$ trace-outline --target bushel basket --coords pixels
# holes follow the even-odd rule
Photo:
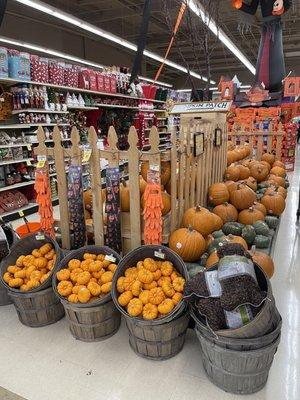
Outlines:
[[[118,300],[117,281],[119,277],[123,276],[127,268],[134,266],[140,261],[146,258],[153,258],[161,261],[161,257],[156,257],[156,254],[165,256],[165,261],[171,261],[174,267],[187,281],[188,277],[187,269],[181,258],[173,251],[163,246],[153,245],[147,245],[136,249],[127,254],[121,261],[115,274],[113,279],[112,292],[112,298],[119,311],[124,315],[129,334],[129,342],[132,349],[140,356],[154,360],[163,360],[174,356],[181,351],[184,344],[186,332],[190,318],[185,304],[182,300],[167,316],[158,318],[154,320],[146,320],[136,317],[131,317],[124,308],[119,305]]]
[[[121,258],[118,253],[106,246],[100,247],[101,246],[90,245],[70,252],[61,261],[55,269],[53,276],[53,289],[57,297],[63,305],[69,325],[70,331],[74,338],[87,342],[91,342],[103,340],[108,338],[115,334],[119,328],[121,320],[121,315],[115,306],[112,300],[111,294],[109,293],[95,301],[88,303],[72,303],[58,293],[57,288],[58,281],[56,277],[56,273],[67,266],[69,261],[76,258],[82,260],[84,253],[100,254],[111,255],[116,258],[117,265]]]

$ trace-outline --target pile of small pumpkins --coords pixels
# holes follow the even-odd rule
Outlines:
[[[171,173],[171,167],[169,161],[161,161],[161,174],[162,196],[163,204],[162,215],[165,216],[170,212],[171,208],[170,183]],[[130,212],[130,187],[129,182],[124,179],[122,179],[120,183],[120,196],[121,212]],[[144,199],[143,195],[147,184],[147,175],[149,168],[149,163],[150,162],[146,161],[141,164],[141,173],[139,178],[139,182],[141,205],[141,209],[145,208],[144,207]],[[84,192],[85,218],[89,224],[92,214],[92,190],[88,190]],[[108,223],[107,222],[105,210],[106,193],[106,189],[102,189],[103,210],[104,220],[104,224]]]
[[[87,303],[92,302],[110,293],[112,285],[113,276],[117,268],[117,265],[106,258],[105,254],[100,254],[84,253],[83,260],[75,258],[70,260],[67,265],[56,273],[57,282],[57,293],[71,303]]]
[[[182,293],[184,288],[185,280],[176,270],[170,261],[157,261],[151,258],[146,258],[137,263],[136,266],[127,268],[123,276],[119,277],[117,281],[118,303],[125,308],[129,316],[141,318],[147,320],[153,320],[168,315],[182,299]]]
[[[251,251],[251,255],[256,262],[263,267],[268,275],[272,277],[274,270],[273,260],[267,255],[253,249],[258,248],[267,248],[271,240],[271,236],[279,221],[279,217],[284,210],[288,184],[285,178],[286,174],[284,163],[275,160],[275,155],[268,153],[264,153],[261,161],[249,159],[228,166],[225,173],[225,182],[216,183],[210,186],[208,192],[208,199],[211,207],[211,211],[206,208],[197,206],[189,209],[184,213],[182,224],[183,228],[177,230],[171,234],[169,242],[170,248],[180,255],[186,262],[199,262],[208,269],[218,261],[217,248],[225,242],[233,242],[242,244],[248,250],[252,245],[256,245]],[[244,158],[244,152],[239,156]]]
[[[10,288],[18,289],[23,292],[27,292],[37,288],[43,284],[50,276],[56,260],[56,253],[51,243],[45,243],[39,248],[34,249],[31,254],[21,255],[16,259],[15,265],[8,266],[6,271],[3,276],[3,280]]]

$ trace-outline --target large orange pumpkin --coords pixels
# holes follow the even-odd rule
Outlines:
[[[248,208],[251,207],[256,199],[256,193],[246,185],[238,185],[238,188],[230,193],[230,201],[232,205],[234,205],[237,210],[243,210]]]
[[[250,175],[250,170],[249,168],[242,165],[238,165],[237,167],[239,170],[239,179],[242,180],[248,179]]]
[[[213,184],[209,187],[208,192],[209,201],[212,205],[216,206],[223,203],[228,201],[229,199],[229,192],[226,185],[223,183],[216,183],[214,184]]]
[[[210,213],[214,220],[214,231],[217,231],[221,229],[223,225],[223,219],[222,221],[221,217],[214,213]]]
[[[196,206],[185,211],[182,222],[183,226],[187,228],[190,226],[197,231],[203,235],[204,237],[214,231],[215,221],[210,212],[205,208],[198,206]]]
[[[227,202],[224,203],[224,204],[216,206],[213,210],[213,214],[214,213],[220,217],[223,221],[223,223],[235,221],[237,221],[238,217],[238,212],[236,208],[231,204],[230,204]]]
[[[283,196],[284,200],[287,196],[287,190],[281,186],[272,186],[268,188],[267,189],[264,194],[266,195],[272,193],[277,193]]]
[[[251,188],[252,190],[256,192],[257,188],[257,182],[255,178],[251,177],[249,177],[246,181],[245,179],[245,184]]]
[[[263,196],[261,200],[261,202],[266,208],[268,214],[274,215],[278,216],[281,215],[285,208],[285,200],[280,194],[276,193],[270,193],[268,194]]]
[[[258,182],[260,182],[264,181],[267,177],[269,173],[269,172],[268,168],[264,165],[260,163],[256,163],[258,164],[251,165],[250,170],[251,176],[255,178]]]
[[[237,181],[239,180],[240,172],[239,168],[233,164],[229,166],[228,166],[225,172],[225,178],[226,180]]]
[[[236,156],[235,152],[231,150],[232,151],[228,151],[227,154],[227,166],[229,166],[237,160],[236,157]]]
[[[285,169],[284,169],[280,167],[276,166],[274,167],[270,170],[270,174],[284,178],[286,176],[286,172]]]
[[[161,183],[162,185],[166,185],[169,181],[171,177],[171,166],[169,161],[161,161]],[[149,163],[150,162],[146,161],[142,163],[141,168],[141,174],[144,180],[147,181],[147,176],[149,168]]]
[[[206,244],[205,240],[201,234],[191,228],[182,228],[173,232],[170,237],[169,242],[169,247],[179,255],[186,262],[191,262],[198,261],[203,253],[205,252],[206,248]]]
[[[140,192],[141,196],[143,194],[146,188],[147,184],[147,183],[143,178],[141,175],[139,178]]]
[[[249,207],[251,208],[243,210],[239,213],[238,222],[239,222],[245,225],[253,225],[255,222],[260,220],[264,222],[265,218],[264,214],[260,211],[253,207]]]
[[[262,161],[259,163],[265,165],[268,169],[269,173],[271,169],[271,167],[269,163],[265,161]]]
[[[250,253],[254,262],[262,268],[269,278],[271,278],[273,276],[274,272],[274,263],[271,257],[265,253],[254,250],[251,250]]]
[[[262,156],[262,161],[264,161],[268,162],[268,163],[271,167],[275,161],[275,155],[271,153],[264,153]]]
[[[246,250],[248,250],[248,246],[246,242],[242,237],[229,234],[228,236],[224,236],[224,240],[227,241],[231,243],[237,243],[242,245],[245,249]]]

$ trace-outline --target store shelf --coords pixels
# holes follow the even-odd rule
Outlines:
[[[31,108],[27,109],[13,110],[12,113],[13,115],[17,115],[23,113],[36,113],[53,114],[67,114],[70,112],[66,111],[58,111],[42,109],[36,109],[34,108],[30,109]]]
[[[9,129],[28,129],[32,127],[40,127],[38,126],[45,127],[64,126],[70,126],[70,124],[68,123],[48,123],[50,124],[44,123],[33,123],[31,124],[14,124],[0,125],[0,130]]]
[[[83,93],[96,94],[100,96],[116,97],[133,99],[136,100],[146,101],[156,103],[165,103],[165,101],[151,99],[135,97],[128,95],[116,93],[109,93],[89,90],[87,89],[78,88],[74,87],[64,86],[54,84],[37,82],[35,81],[22,80],[18,80],[11,78],[1,78],[0,83],[12,86],[19,83],[23,84],[27,84],[43,86],[56,88],[62,90],[73,92]]]
[[[24,147],[30,146],[31,147],[32,142],[27,142],[29,143],[20,143],[16,144],[14,143],[2,145],[0,143],[0,148],[9,148]]]
[[[163,110],[159,109],[145,109],[139,108],[139,111],[142,112],[147,112],[151,113],[151,112],[155,113],[156,112],[165,112],[164,108]]]
[[[28,158],[24,159],[16,160],[4,161],[0,161],[0,166],[14,164],[24,162],[32,161],[35,159],[31,158]]]
[[[87,111],[94,110],[98,110],[98,107],[92,106],[68,106],[68,110],[78,110]]]
[[[102,107],[103,108],[114,108],[125,109],[129,109],[138,111],[139,109],[138,107],[132,106],[119,105],[113,104],[108,104],[96,103],[95,105],[100,108]]]
[[[16,209],[12,211],[6,212],[0,215],[1,218],[6,218],[4,217],[11,216],[13,214],[17,214],[21,211],[25,211],[31,209],[35,207],[37,208],[37,204],[35,203],[30,203],[25,206],[18,209]]]
[[[6,191],[28,186],[32,185],[36,182],[33,180],[30,181],[17,183],[17,184],[7,186],[0,188],[0,192]]]

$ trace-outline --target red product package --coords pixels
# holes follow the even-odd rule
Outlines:
[[[110,76],[106,75],[105,75],[104,76],[104,92],[110,93],[111,88],[110,79],[111,81]]]
[[[80,88],[89,90],[90,88],[90,77],[89,70],[85,69],[82,69],[79,74],[79,86]]]
[[[97,86],[97,90],[100,92],[104,92],[104,75],[102,73],[98,72],[96,74]]]
[[[90,90],[97,91],[97,76],[95,71],[93,70],[89,70],[90,89]]]
[[[59,85],[64,85],[64,71],[65,63],[63,62],[59,62],[56,60],[49,60],[49,83]]]
[[[110,92],[112,93],[116,93],[117,91],[117,81],[115,76],[111,76],[110,79]]]
[[[47,83],[48,83],[49,79],[48,63],[48,59],[47,58],[43,58],[36,55],[32,55],[30,56],[31,66],[31,80],[36,82]]]
[[[74,87],[78,87],[79,80],[79,76],[78,67],[74,66],[71,64],[66,64],[64,71],[64,82],[65,86]]]

